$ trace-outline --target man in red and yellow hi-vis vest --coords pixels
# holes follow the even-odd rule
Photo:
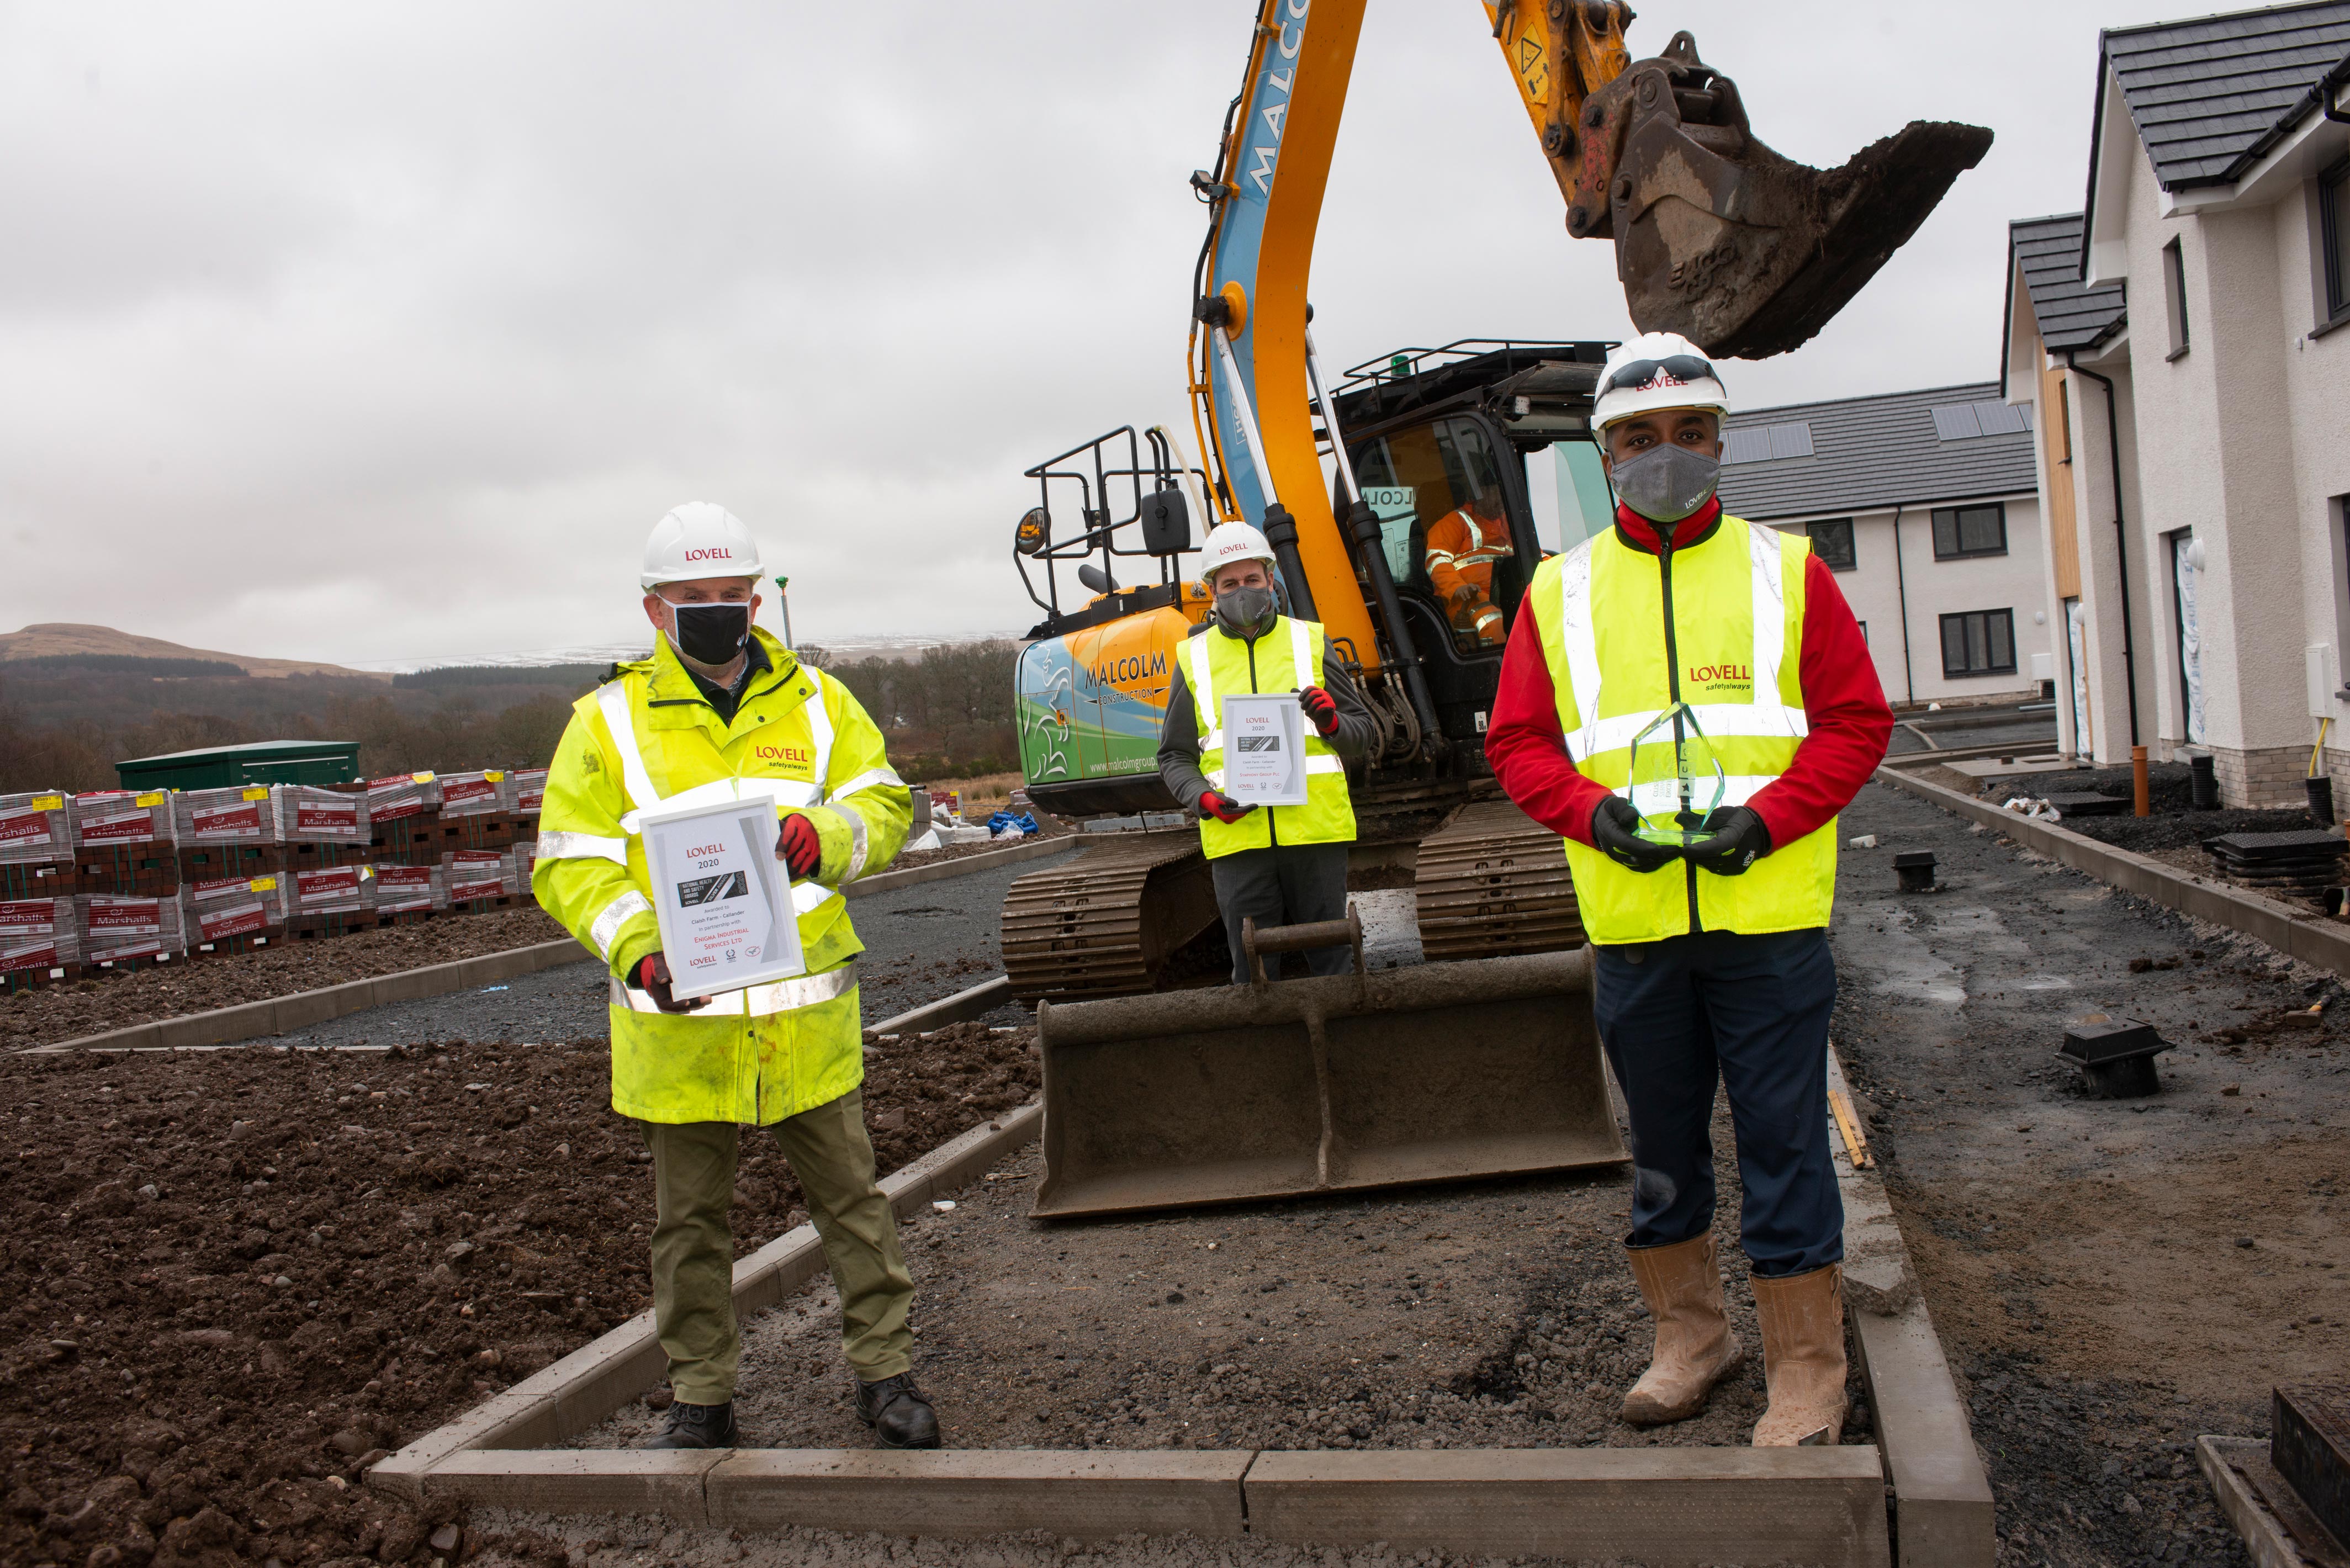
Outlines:
[[[936,1415],[910,1377],[910,1277],[862,1118],[863,1043],[855,959],[862,950],[840,889],[896,856],[910,824],[910,791],[889,765],[880,732],[851,692],[754,625],[761,568],[756,544],[738,519],[711,503],[690,503],[663,516],[648,540],[643,565],[644,609],[659,633],[651,653],[578,701],[548,773],[532,887],[541,905],[608,966],[613,1110],[637,1122],[652,1160],[656,1217],[650,1251],[655,1317],[674,1397],[663,1429],[644,1445],[657,1449],[735,1447],[734,1393],[741,1345],[733,1303],[732,1208],[740,1126],[770,1128],[797,1179],[837,1288],[855,1407],[886,1448],[937,1448]],[[658,808],[742,800],[772,801],[806,968],[804,975],[698,999],[680,999],[653,907],[640,819]]]
[[[1750,1259],[1770,1397],[1752,1438],[1759,1447],[1837,1440],[1846,1413],[1841,1209],[1826,1133],[1825,1053],[1836,984],[1826,937],[1835,877],[1835,818],[1883,758],[1892,722],[1859,627],[1809,541],[1726,515],[1715,496],[1727,395],[1711,364],[1686,338],[1651,332],[1615,351],[1603,369],[1593,417],[1619,504],[1615,527],[1543,564],[1527,590],[1505,653],[1486,750],[1503,788],[1532,816],[1562,834],[1595,959],[1595,1012],[1629,1114],[1635,1172],[1629,1261],[1657,1327],[1651,1364],[1624,1401],[1624,1418],[1650,1425],[1690,1417],[1744,1355],[1728,1324],[1711,1237],[1715,1189],[1709,1127],[1718,1077],[1731,1098],[1742,1189],[1742,1243]]]
[[[1496,564],[1513,559],[1513,549],[1500,490],[1489,487],[1441,519],[1427,532],[1424,561],[1434,591],[1456,629],[1473,637],[1480,646],[1500,647],[1505,639],[1504,615],[1493,600],[1492,577]]]

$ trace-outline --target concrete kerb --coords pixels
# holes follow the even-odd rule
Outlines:
[[[1930,755],[1908,756],[1877,769],[1877,777],[1955,814],[1991,827],[2027,847],[2116,887],[2189,914],[2248,934],[2293,957],[2350,976],[2350,926],[2306,918],[2293,908],[2253,893],[2202,878],[2142,855],[2114,847],[2054,824],[2033,820],[1992,804],[1908,774],[1903,767],[1933,760]]]
[[[934,864],[890,870],[848,883],[842,890],[846,898],[854,898],[1049,856],[1083,846],[1076,836],[1064,835],[1040,837],[1005,847]]]
[[[870,1026],[869,1033],[879,1034],[919,1033],[981,1017],[1014,1001],[1008,975],[999,975],[936,1002],[920,1006]]]
[[[1899,1568],[1991,1568],[1998,1550],[1993,1497],[1970,1420],[1916,1280],[1889,1199],[1876,1168],[1857,1168],[1832,1116],[1829,1125],[1846,1221],[1846,1293],[1853,1341],[1857,1347],[1893,1501]],[[1828,1063],[1830,1088],[1849,1094],[1839,1059],[1831,1045]]]
[[[2236,1530],[2256,1568],[2350,1568],[2350,1550],[2337,1542],[2272,1467],[2268,1441],[2206,1434],[2197,1440],[2197,1459],[2224,1514]]]

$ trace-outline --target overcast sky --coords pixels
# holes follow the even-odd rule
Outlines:
[[[81,620],[238,653],[362,661],[436,659],[639,638],[636,563],[650,524],[679,500],[716,499],[745,518],[793,587],[801,640],[1024,628],[1034,618],[1007,556],[1029,463],[1122,422],[1178,421],[1190,275],[1204,221],[1184,178],[1205,164],[1243,67],[1255,1],[699,5],[0,5],[0,627]],[[2181,13],[2136,0],[1917,5],[1642,0],[1633,52],[1653,54],[1680,26],[1739,84],[1759,135],[1788,156],[1827,166],[1913,118],[1969,119],[1998,131],[1991,153],[1837,321],[1797,354],[1733,369],[1731,395],[1750,404],[1935,386],[1996,374],[2006,221],[2081,205],[2098,30]],[[1321,349],[1335,365],[1466,336],[1619,337],[1628,329],[1607,244],[1568,239],[1556,192],[1475,0],[1371,0],[1321,225],[1313,286]]]

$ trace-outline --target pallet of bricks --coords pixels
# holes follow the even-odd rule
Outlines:
[[[0,991],[16,991],[78,973],[75,938],[69,798],[60,792],[0,793]]]
[[[248,951],[284,940],[286,918],[282,877],[284,868],[269,786],[257,784],[175,792],[172,795],[183,929],[191,957]]]
[[[321,786],[280,784],[270,786],[272,815],[283,869],[278,876],[286,936],[288,940],[308,940],[373,929],[376,922],[372,896],[373,850],[369,785]]]
[[[75,794],[68,803],[80,971],[85,974],[167,965],[186,956],[180,888],[176,815],[171,791],[102,791]]]
[[[530,899],[530,869],[535,858],[535,822],[544,789],[545,770],[495,771],[442,776],[442,784],[440,860],[449,908],[469,913],[517,906]]]

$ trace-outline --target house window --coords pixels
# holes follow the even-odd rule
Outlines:
[[[2163,274],[2170,340],[2168,358],[2175,359],[2188,352],[2189,341],[2189,322],[2187,313],[2182,241],[2175,237],[2163,249]]]
[[[1834,571],[1849,571],[1855,569],[1856,562],[1853,521],[1849,517],[1812,522],[1805,525],[1813,550]]]
[[[2012,609],[1998,609],[1944,615],[1939,618],[1945,678],[1954,678],[2014,673],[2017,669],[2014,648]]]
[[[1934,509],[1932,515],[1935,555],[1938,560],[2007,554],[2003,503],[1980,506]]]
[[[2346,161],[2323,176],[2320,182],[2320,215],[2324,278],[2324,294],[2329,322],[2350,315],[2350,161]]]

